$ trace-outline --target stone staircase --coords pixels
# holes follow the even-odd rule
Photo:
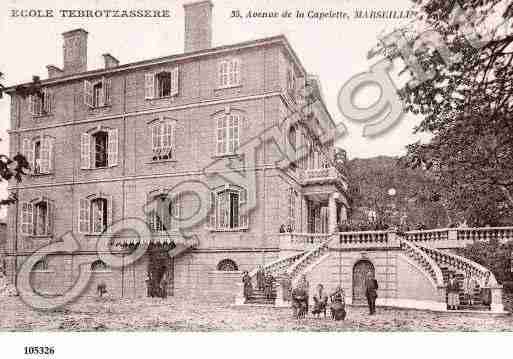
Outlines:
[[[263,290],[255,289],[253,291],[251,298],[245,301],[245,304],[258,305],[273,305],[275,304],[276,296],[276,289],[274,285],[272,292],[272,297],[273,298],[269,299],[266,298]]]
[[[468,310],[483,311],[490,310],[490,304],[483,301],[482,291],[478,283],[472,295],[472,306],[469,302],[465,295],[463,288],[463,283],[465,278],[463,274],[450,269],[446,267],[441,267],[442,272],[444,280],[444,284],[447,286],[450,275],[453,275],[458,283],[460,288],[459,299],[460,304],[458,308],[460,310]]]

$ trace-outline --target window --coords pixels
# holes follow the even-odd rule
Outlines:
[[[83,169],[112,167],[118,164],[118,129],[107,129],[101,128],[96,130],[92,133],[83,133],[81,136],[81,168]]]
[[[30,166],[33,174],[49,174],[53,172],[54,152],[54,138],[44,135],[31,139],[23,139],[22,152]]]
[[[80,199],[79,210],[79,232],[81,233],[100,234],[104,232],[112,221],[111,218],[112,208],[112,200],[102,195],[94,195],[84,199]]]
[[[108,268],[106,264],[106,263],[101,260],[95,260],[91,265],[90,270],[93,272],[108,272]]]
[[[233,260],[229,259],[224,259],[218,263],[217,268],[218,271],[231,272],[238,271],[238,267],[236,263]]]
[[[86,80],[84,82],[84,102],[88,107],[93,108],[97,108],[107,106],[109,106],[111,102],[110,94],[111,90],[111,83],[110,79],[102,78],[100,81],[93,82]]]
[[[177,96],[179,93],[179,67],[175,67],[175,68],[157,73],[145,73],[145,98],[148,99],[163,98]]]
[[[289,208],[288,215],[289,213],[289,218],[288,223],[292,230],[293,231],[297,230],[296,225],[297,221],[298,223],[298,218],[295,216],[301,212],[296,212],[296,207],[299,203],[298,198],[298,194],[295,190],[291,188],[288,192]]]
[[[45,88],[29,96],[29,112],[34,116],[42,116],[47,115],[52,113],[53,107],[53,92],[49,89]]]
[[[296,84],[296,80],[294,68],[291,65],[288,69],[287,74],[287,89],[288,91],[293,93],[295,92]]]
[[[23,235],[38,236],[48,236],[52,235],[52,204],[47,198],[42,198],[27,202],[21,202],[21,231]]]
[[[241,62],[237,57],[236,58],[224,60],[219,63],[219,86],[222,88],[238,86],[241,84]]]
[[[236,154],[238,150],[239,146],[239,138],[240,132],[239,127],[242,119],[239,115],[230,114],[221,116],[217,120],[217,155],[227,155]]]
[[[182,199],[180,195],[173,196],[170,194],[163,193],[153,196],[149,205],[149,210],[147,214],[148,224],[152,232],[159,232],[171,230],[177,230],[179,226],[179,222],[182,215]]]
[[[36,262],[33,267],[32,271],[37,272],[44,272],[48,271],[48,263],[46,259],[47,258],[45,258]]]
[[[209,221],[209,226],[211,229],[224,230],[235,230],[246,229],[248,225],[247,220],[247,215],[244,211],[244,205],[246,202],[246,191],[236,186],[229,185],[215,191],[211,192],[211,205]]]
[[[152,150],[152,160],[155,161],[171,160],[173,158],[174,136],[174,121],[170,120],[163,120],[151,124]]]

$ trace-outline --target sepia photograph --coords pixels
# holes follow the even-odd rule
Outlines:
[[[140,333],[247,333],[324,333],[350,341],[351,333],[405,333],[512,332],[513,308],[513,4],[508,0],[338,0],[256,1],[252,0],[62,1],[6,0],[0,7],[0,223],[0,332],[3,343],[20,333],[98,333],[123,333],[125,341]],[[59,358],[59,345],[47,340],[22,340],[15,350],[22,358]]]

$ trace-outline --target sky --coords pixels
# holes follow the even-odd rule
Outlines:
[[[388,0],[385,6],[381,0],[213,0],[213,46],[229,44],[281,34],[286,36],[308,72],[315,74],[320,78],[327,107],[336,122],[343,122],[349,132],[335,144],[344,148],[350,158],[365,158],[383,155],[400,155],[405,153],[405,146],[418,140],[419,136],[411,133],[421,119],[406,115],[389,132],[371,139],[362,136],[363,124],[352,122],[343,116],[337,105],[339,92],[343,85],[356,74],[368,71],[377,59],[367,60],[367,52],[377,44],[379,34],[389,33],[406,20],[367,20],[355,19],[345,20],[329,19],[322,21],[311,19],[247,19],[230,19],[231,10],[239,9],[244,16],[248,11],[319,11],[323,10],[346,11],[352,18],[355,9],[387,9],[408,10],[412,3],[408,0]],[[104,67],[102,54],[110,53],[120,60],[121,64],[183,52],[183,4],[191,1],[89,0],[74,0],[71,7],[69,1],[3,0],[0,4],[0,38],[2,45],[0,56],[0,72],[4,73],[3,84],[8,85],[30,81],[34,74],[47,79],[46,65],[52,64],[62,68],[62,33],[80,27],[88,30],[88,70]],[[166,18],[99,19],[69,18],[23,18],[10,16],[12,9],[53,9],[58,16],[58,9],[168,9],[172,17]],[[0,100],[0,153],[6,153],[8,149],[7,130],[9,126],[9,95]],[[355,99],[355,104],[362,107],[369,106],[379,99],[379,89],[370,87],[361,91]],[[5,192],[5,185],[0,191]]]

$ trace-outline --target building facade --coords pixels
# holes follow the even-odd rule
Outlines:
[[[104,282],[112,295],[120,297],[148,296],[148,282],[164,282],[169,295],[204,295],[235,296],[241,272],[278,259],[280,251],[278,231],[282,230],[305,233],[334,232],[338,222],[347,218],[346,178],[341,168],[334,163],[336,127],[323,101],[318,79],[309,75],[284,35],[226,46],[212,47],[212,2],[202,1],[185,5],[185,50],[183,54],[122,65],[111,54],[104,54],[105,68],[87,70],[87,33],[83,28],[63,33],[63,67],[47,66],[49,78],[35,84],[22,84],[6,89],[11,98],[10,154],[23,153],[31,166],[30,174],[19,184],[12,184],[10,189],[19,199],[8,211],[7,273],[16,282],[16,271],[30,254],[70,233],[81,246],[71,253],[50,253],[35,266],[33,276],[34,287],[42,293],[63,293],[75,282],[81,264],[88,265],[94,278],[87,294],[95,294],[96,283]],[[145,220],[151,233],[148,239],[128,233],[112,233],[114,251],[123,259],[139,242],[151,243],[158,254],[150,251],[133,265],[110,268],[98,258],[96,243],[113,225],[129,218]],[[159,247],[176,250],[161,259]],[[191,222],[198,212],[205,215]]]

